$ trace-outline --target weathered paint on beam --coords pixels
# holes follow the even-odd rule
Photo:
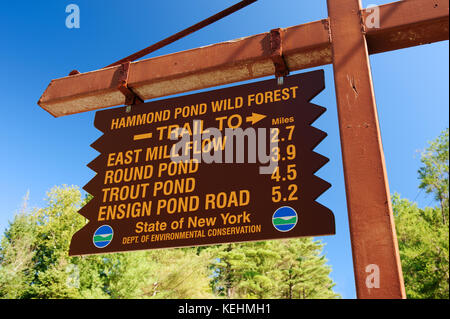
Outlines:
[[[135,62],[131,64],[128,86],[144,100],[236,82],[267,76],[274,74],[274,66],[271,59],[270,42],[270,33],[266,33],[248,37]],[[38,104],[56,117],[124,104],[125,99],[117,89],[118,84],[119,65],[105,69],[80,74],[53,80],[40,99]],[[331,54],[329,34],[327,28],[327,19],[284,29],[284,53],[286,61],[290,70],[298,70],[331,63]]]
[[[275,71],[271,57],[270,42],[270,33],[265,33],[259,35],[209,46],[194,50],[186,51],[143,61],[131,71],[129,84],[137,94],[145,99],[150,99],[158,97],[241,81],[273,75]],[[283,45],[286,62],[290,70],[298,70],[331,63],[331,52],[326,20],[325,20],[281,30],[285,33]],[[150,80],[148,74],[152,74]]]
[[[405,291],[394,223],[380,131],[370,69],[369,54],[364,32],[361,28],[361,18],[358,14],[360,7],[360,0],[327,0],[333,39],[333,64],[344,173],[356,288],[357,298],[384,299],[405,298]],[[372,284],[371,274],[375,276],[377,284]]]
[[[270,55],[270,32],[235,40],[135,62],[131,64],[128,86],[144,100],[273,75],[274,68]],[[380,7],[381,24],[379,29],[366,29],[369,54],[378,53],[448,39],[448,0],[410,0],[391,3]],[[43,108],[56,117],[125,104],[125,98],[118,88],[119,66],[108,68],[53,80],[37,103]],[[299,70],[332,63],[331,42],[327,19],[284,29],[283,53],[288,66],[291,71]],[[363,19],[368,16],[364,9],[361,13]]]
[[[449,0],[435,0],[431,1],[417,0],[407,0],[379,6],[380,20],[380,29],[374,29],[366,28],[366,37],[370,54],[385,52],[409,47],[432,43],[449,39]],[[362,16],[365,22],[367,18],[371,13],[370,10],[362,10]]]

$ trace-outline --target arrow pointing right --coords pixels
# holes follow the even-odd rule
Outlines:
[[[258,122],[267,117],[268,116],[256,113],[252,113],[252,116],[247,117],[246,120],[247,122],[251,122],[252,126],[253,125]]]

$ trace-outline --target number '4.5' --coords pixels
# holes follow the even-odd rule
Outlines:
[[[296,164],[290,164],[288,165],[287,166],[286,176],[284,179],[280,174],[280,168],[278,165],[275,169],[271,176],[271,179],[277,181],[275,182],[279,182],[281,180],[286,180],[286,178],[291,181],[296,179],[297,177],[297,175]]]

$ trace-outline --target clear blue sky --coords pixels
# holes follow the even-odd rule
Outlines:
[[[175,0],[157,1],[131,0],[127,1],[111,0],[33,1],[4,1],[0,5],[0,37],[2,41],[0,49],[0,99],[1,103],[0,132],[0,230],[4,229],[20,207],[24,195],[30,190],[30,206],[42,206],[46,191],[55,185],[65,184],[83,186],[95,175],[86,165],[99,154],[88,146],[101,135],[93,126],[94,112],[85,113],[56,119],[35,104],[52,79],[66,76],[73,68],[85,72],[98,69],[191,25],[237,2],[221,0],[212,1],[206,0],[184,1]],[[449,124],[449,89],[448,41],[439,43],[371,56],[372,68],[389,181],[391,191],[418,202],[419,206],[434,205],[432,198],[418,191],[417,171],[420,165],[419,152]],[[333,269],[332,278],[337,284],[334,290],[346,298],[354,298],[355,294],[349,234],[332,68],[325,65],[326,90],[313,101],[329,109],[314,125],[327,132],[328,136],[316,150],[332,160],[317,174],[334,186],[318,199],[335,213],[337,232],[336,236],[319,238],[326,243],[325,253]],[[286,27],[317,20],[327,17],[326,0],[303,1],[293,0],[259,0],[258,2],[229,17],[153,54],[161,55],[268,31],[277,27]],[[81,9],[81,29],[67,29],[65,7],[75,2]],[[388,1],[363,1],[363,5],[387,3]]]

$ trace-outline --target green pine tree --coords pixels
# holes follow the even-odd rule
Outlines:
[[[278,248],[280,256],[277,266],[280,276],[278,280],[279,284],[279,293],[281,298],[292,299],[331,299],[340,297],[332,289],[335,285],[329,276],[331,272],[331,267],[326,264],[326,259],[322,254],[323,244],[310,238],[302,238],[298,239],[285,240],[277,242],[273,242],[273,245]]]
[[[331,269],[326,263],[326,259],[321,255],[323,245],[310,238],[295,239],[223,245],[218,247],[217,258],[213,266],[215,271],[212,283],[213,290],[219,295],[228,298],[276,298],[295,299],[318,298],[335,298],[339,296],[332,291],[334,285],[329,276]]]

